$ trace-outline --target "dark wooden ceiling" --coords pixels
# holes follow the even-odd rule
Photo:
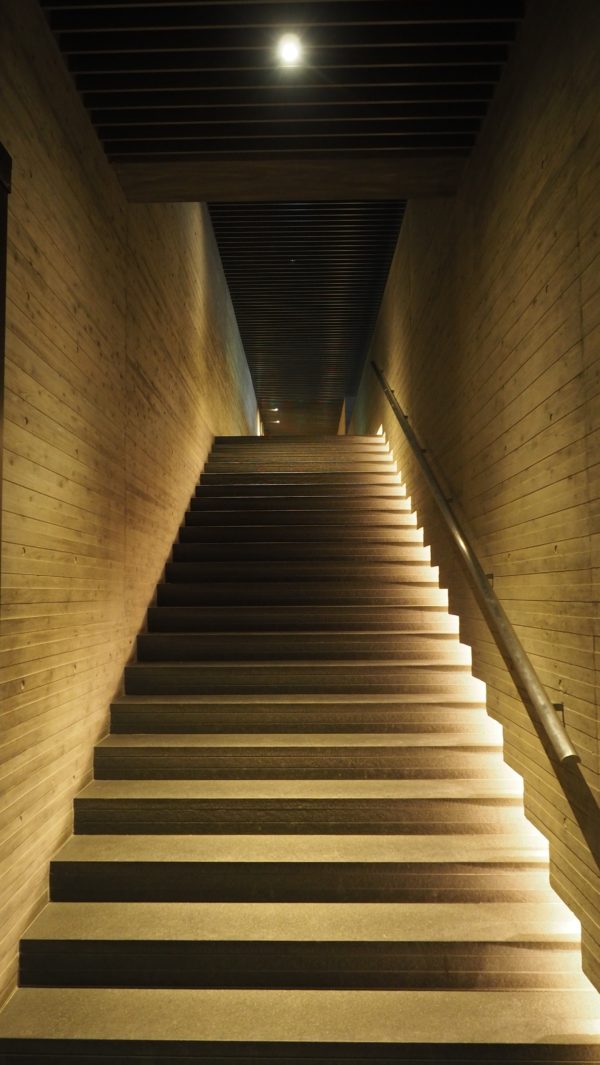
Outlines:
[[[322,433],[336,432],[343,397],[355,394],[401,222],[404,206],[397,202],[319,203],[212,204],[209,209],[267,432]]]
[[[218,200],[210,210],[265,421],[274,405],[281,408],[278,431],[334,431],[343,396],[353,392],[375,318],[406,196],[451,193],[485,115],[524,9],[523,0],[217,0],[40,0],[107,155],[131,200]],[[299,67],[283,68],[276,58],[276,42],[283,32],[297,33],[305,51]]]

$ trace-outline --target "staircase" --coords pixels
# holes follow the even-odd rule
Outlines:
[[[75,1062],[330,1063],[579,1063],[600,1061],[599,997],[581,974],[578,936],[569,913],[548,887],[546,854],[540,836],[524,819],[518,779],[502,762],[498,730],[485,714],[481,685],[471,677],[469,660],[386,446],[380,438],[219,438],[215,444],[137,644],[137,658],[125,671],[125,694],[112,706],[112,730],[95,751],[95,779],[75,801],[75,833],[51,864],[51,901],[21,941],[21,986],[0,1017],[0,1062]]]

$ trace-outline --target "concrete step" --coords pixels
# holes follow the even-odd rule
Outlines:
[[[108,736],[96,746],[94,754],[95,779],[330,779],[482,779],[505,779],[507,771],[501,756],[501,748],[474,735],[461,736],[437,734],[297,734],[181,734]]]
[[[309,447],[316,447],[322,450],[328,448],[349,452],[357,447],[388,447],[383,437],[371,436],[307,436],[298,435],[282,437],[215,437],[213,443],[213,450],[232,447],[247,450],[256,447],[262,452],[273,449],[282,450]]]
[[[401,700],[393,696],[365,697],[314,697],[309,701],[302,697],[252,696],[194,696],[164,697],[153,695],[120,697],[111,706],[111,731],[115,734],[141,733],[278,732],[293,734],[306,731],[327,733],[339,731],[361,733],[372,731],[428,734],[438,732],[463,734],[477,728],[480,735],[496,738],[500,729],[486,714],[482,698],[478,693],[469,700],[431,697],[428,703],[423,695]]]
[[[548,899],[547,847],[540,844],[539,838],[524,830],[520,838],[497,836],[282,836],[73,836],[50,863],[50,894],[53,901],[344,901],[353,903],[379,901],[416,902],[544,902]]]
[[[314,511],[320,514],[332,511],[343,512],[349,515],[367,512],[375,517],[379,512],[394,513],[403,513],[411,510],[410,502],[405,495],[387,496],[370,496],[366,498],[348,496],[332,498],[324,494],[308,495],[290,494],[282,492],[272,496],[258,495],[245,496],[241,493],[217,496],[205,495],[202,485],[195,496],[191,498],[190,509],[200,511],[234,511],[238,516],[255,511],[290,510]]]
[[[220,579],[243,582],[287,582],[344,581],[376,583],[413,583],[438,587],[437,570],[430,565],[414,561],[388,563],[363,561],[355,563],[335,560],[312,560],[289,561],[213,560],[202,562],[167,562],[165,569],[166,580],[186,583]]]
[[[268,500],[280,498],[328,498],[343,502],[406,498],[406,488],[398,483],[369,485],[362,484],[351,486],[340,484],[325,484],[314,481],[306,483],[290,483],[283,485],[269,483],[259,484],[247,484],[240,486],[238,492],[234,492],[230,485],[198,484],[195,493],[198,498],[211,499],[226,498],[251,500],[255,498]]]
[[[205,464],[203,472],[208,473],[262,472],[311,473],[335,474],[339,472],[358,473],[380,473],[397,472],[395,463],[390,455],[385,453],[366,454],[364,452],[352,455],[342,453],[338,455],[311,455],[307,453],[290,456],[275,453],[271,455],[260,453],[251,455],[231,454],[211,454]]]
[[[147,614],[148,628],[151,632],[204,632],[233,633],[290,632],[351,633],[458,633],[458,620],[438,606],[415,608],[397,606],[385,607],[367,607],[331,606],[322,604],[309,607],[291,605],[283,606],[230,607],[224,606],[200,607],[150,607]]]
[[[342,694],[347,692],[386,693],[398,695],[402,693],[436,693],[440,695],[470,693],[472,679],[468,665],[419,661],[416,657],[413,663],[395,663],[385,660],[318,662],[310,661],[246,662],[132,663],[125,668],[125,693],[130,694],[154,694],[277,693],[281,694],[320,693]]]
[[[244,524],[213,525],[185,524],[179,529],[179,542],[226,543],[266,543],[339,544],[342,549],[356,545],[392,545],[397,546],[412,543],[423,544],[423,530],[416,527],[416,519],[412,516],[403,517],[401,524],[385,526],[374,524],[370,526],[346,526],[320,523],[298,527],[284,524],[252,524],[251,520]]]
[[[311,561],[322,564],[328,561],[339,562],[351,565],[353,561],[363,564],[417,563],[430,566],[430,550],[419,543],[401,543],[390,545],[357,544],[353,542],[307,543],[293,541],[289,542],[229,543],[206,543],[182,542],[173,544],[172,555],[173,561],[180,562],[193,561],[202,562],[215,561],[252,562],[306,562]]]
[[[358,485],[374,486],[379,485],[400,485],[398,473],[391,471],[387,465],[382,469],[370,466],[368,470],[361,471],[352,466],[352,471],[342,470],[324,472],[317,470],[313,471],[295,472],[287,470],[283,462],[281,470],[222,472],[202,472],[199,484],[227,484],[231,485],[262,484],[294,485],[314,483],[351,486]]]
[[[521,787],[511,780],[291,780],[169,780],[93,781],[75,799],[75,830],[77,834],[228,835],[321,834],[346,835],[502,834],[523,829]]]
[[[578,938],[564,904],[503,903],[326,903],[140,903],[49,903],[21,940],[20,985],[41,986],[228,988],[449,989],[580,988]]]
[[[452,632],[425,634],[379,632],[375,634],[361,633],[294,632],[290,633],[270,632],[221,633],[214,631],[207,633],[141,633],[137,639],[137,659],[141,662],[174,661],[222,661],[251,660],[255,662],[301,659],[321,660],[366,659],[405,661],[464,664],[470,661],[470,650],[458,641],[457,635]]]
[[[259,582],[211,581],[207,579],[203,583],[177,582],[162,583],[157,586],[157,605],[228,605],[260,607],[271,605],[315,605],[367,607],[447,607],[447,592],[438,588],[435,584],[399,583],[381,584],[374,588],[373,582],[353,583],[341,581],[311,581],[297,582],[285,581]]]
[[[264,525],[273,526],[290,525],[294,527],[301,525],[324,526],[334,528],[341,526],[355,531],[355,535],[365,526],[371,526],[375,521],[379,528],[387,526],[400,528],[404,526],[416,526],[416,517],[410,510],[410,506],[399,500],[397,510],[390,512],[382,510],[373,513],[354,512],[350,514],[331,508],[327,510],[312,511],[299,508],[254,510],[240,514],[236,511],[221,509],[210,511],[189,510],[185,516],[185,525],[223,525],[234,524],[238,527]]]
[[[588,985],[572,990],[435,991],[313,990],[203,990],[87,988],[20,988],[0,1018],[0,1045],[9,1057],[5,1065],[28,1059],[30,1065],[60,1061],[78,1065],[108,1060],[114,1065],[139,1060],[145,1063],[186,1061],[213,1065],[226,1061],[233,1063],[310,1061],[312,1065],[375,1063],[379,1065],[439,1065],[596,1065],[600,1054],[600,1035],[597,1024],[598,996]]]

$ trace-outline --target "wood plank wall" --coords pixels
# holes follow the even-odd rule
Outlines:
[[[370,369],[366,367],[350,431],[375,432],[383,424],[415,502],[454,611],[460,615],[462,638],[473,647],[475,673],[487,683],[490,713],[504,724],[507,761],[525,777],[527,814],[551,841],[551,874],[554,885],[583,923],[584,969],[600,988],[599,652],[600,495],[600,130],[597,81],[600,50],[600,6],[592,0],[564,4],[558,0],[532,0],[515,50],[456,199],[409,203],[370,354],[387,374],[424,445],[439,463],[446,485],[474,534],[484,566],[553,700],[565,704],[567,729],[581,754],[581,771],[565,775],[566,798],[530,725],[505,668],[458,570],[397,426]]]
[[[3,0],[1,14],[0,135],[14,159],[9,228],[3,506],[0,706],[0,998],[14,986],[18,938],[47,895],[47,860],[71,829],[72,796],[89,777],[93,742],[106,730],[108,707],[214,434],[255,432],[256,408],[253,390],[206,209],[199,205],[127,206],[72,86],[34,0]]]

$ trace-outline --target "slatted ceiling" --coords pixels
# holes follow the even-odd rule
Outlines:
[[[344,396],[355,393],[403,212],[402,196],[421,193],[425,180],[429,191],[452,192],[452,170],[472,149],[524,9],[524,0],[217,0],[162,0],[40,0],[99,137],[125,188],[139,189],[140,167],[149,199],[220,199],[210,210],[265,424],[274,432],[335,432]],[[275,45],[282,32],[297,32],[304,47],[303,62],[294,69],[279,66]],[[274,204],[282,198],[322,202]],[[410,177],[416,161],[421,160],[420,177]],[[271,406],[280,407],[275,426]],[[342,192],[339,180],[351,182]],[[370,198],[374,202],[341,202]]]
[[[335,433],[344,397],[357,391],[362,364],[374,324],[404,211],[402,202],[306,203],[211,204],[210,211],[244,346],[249,362],[266,431],[273,433]]]
[[[521,0],[367,0],[305,0],[301,2],[203,2],[161,3],[42,0],[42,4],[109,157],[115,161],[189,159],[230,155],[250,157],[353,153],[466,154],[471,149],[524,8]],[[304,47],[304,62],[295,69],[281,69],[274,54],[277,38],[285,30],[298,32]]]

